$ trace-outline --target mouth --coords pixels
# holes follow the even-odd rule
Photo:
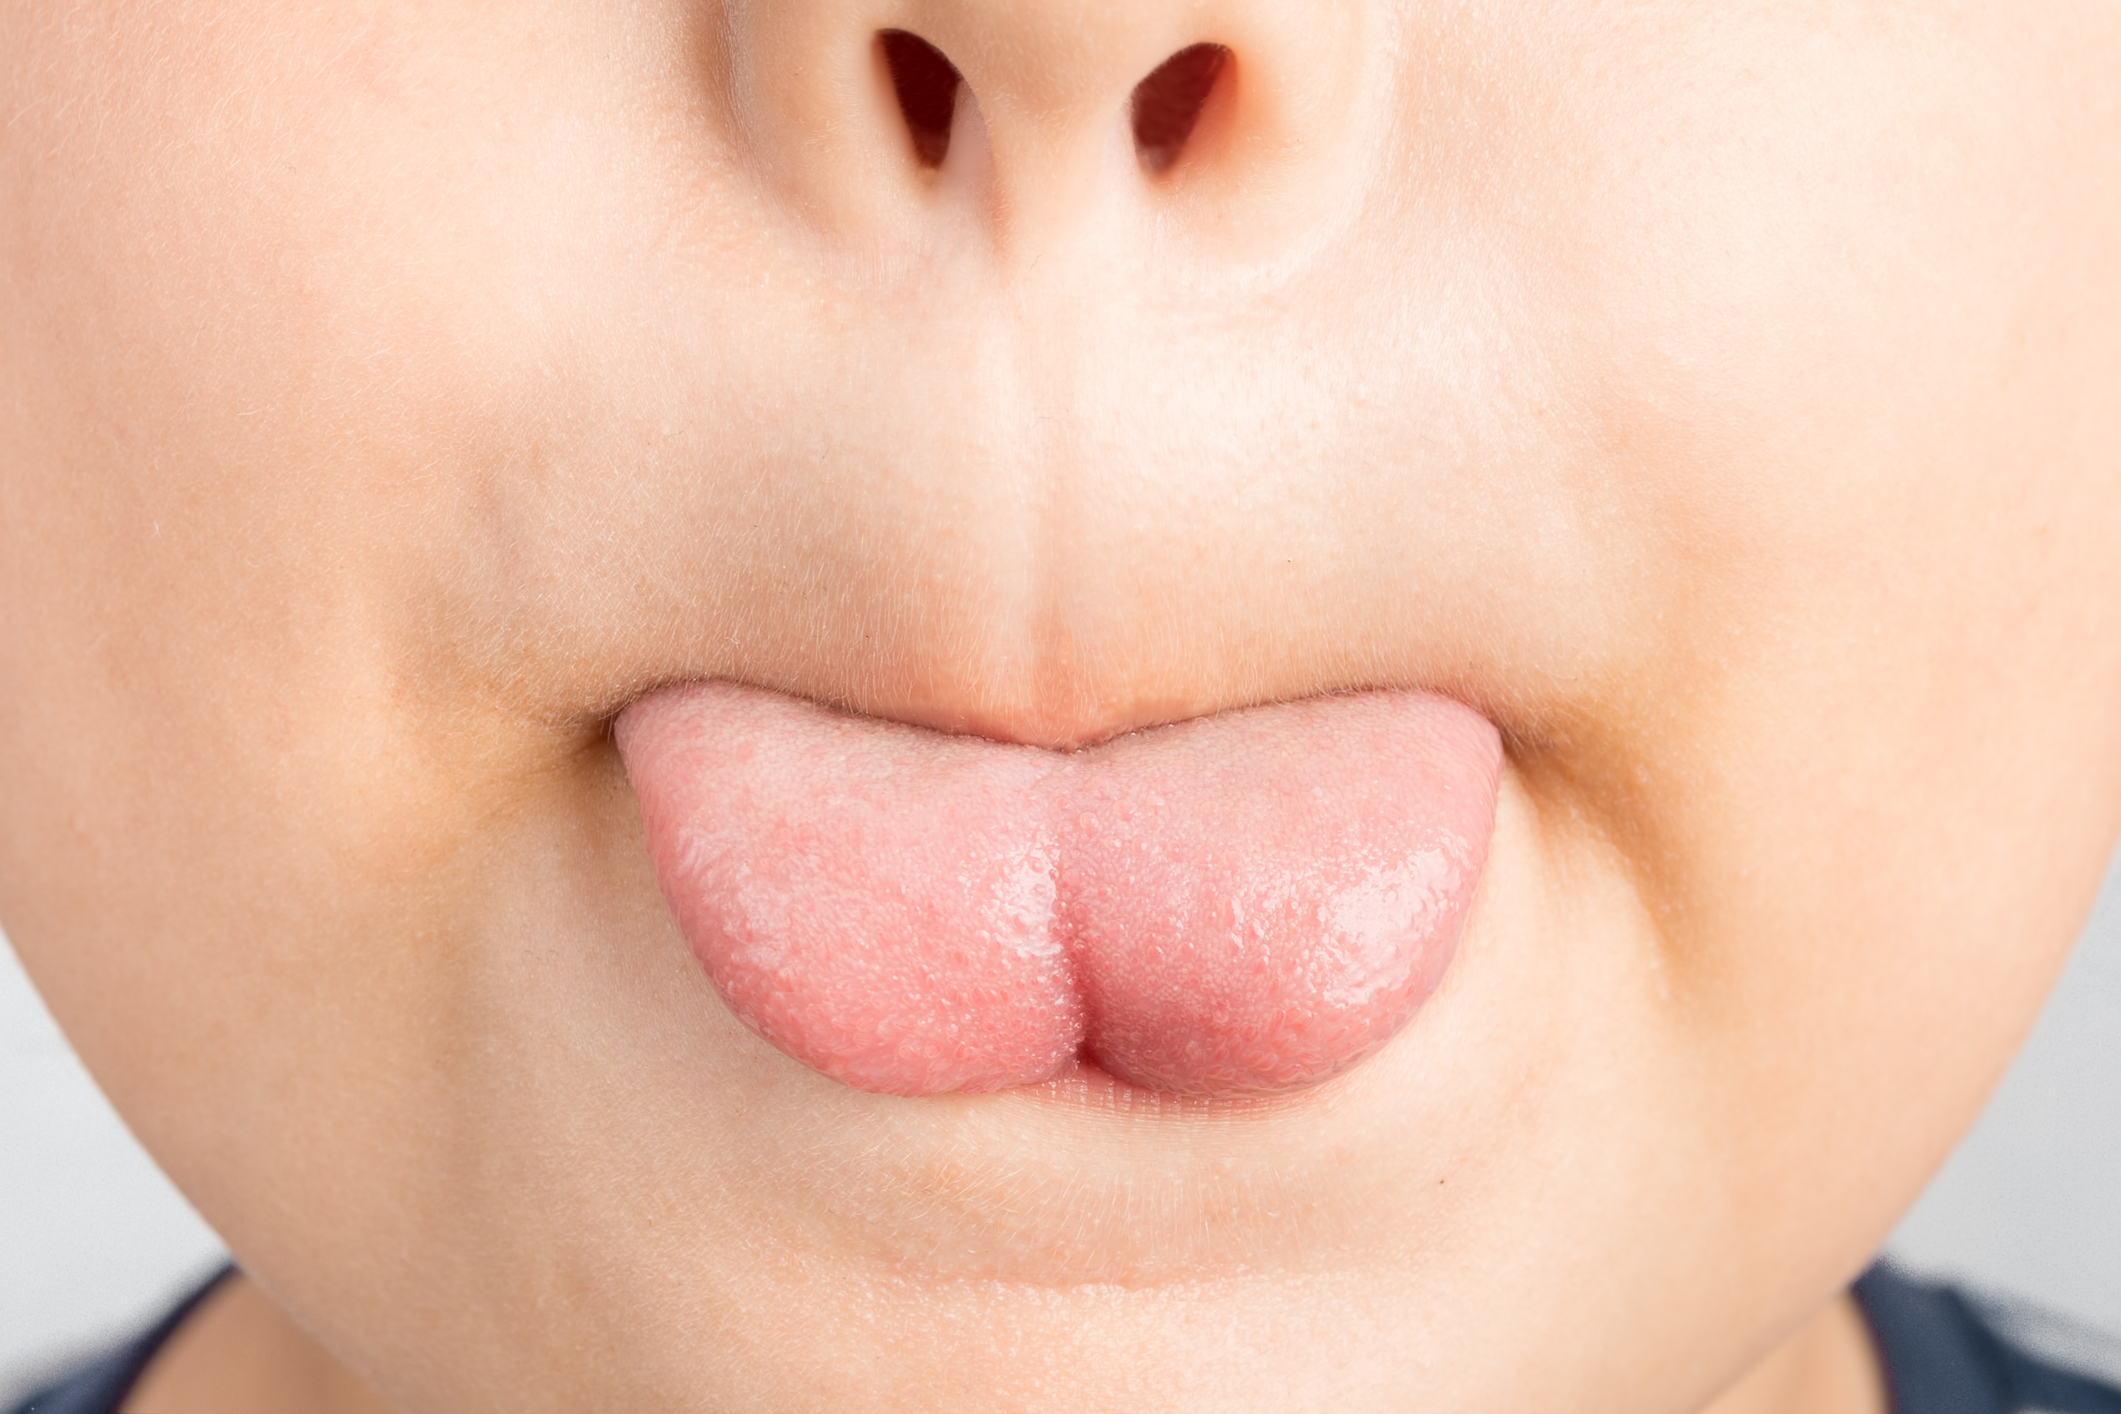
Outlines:
[[[686,940],[734,1015],[785,1054],[859,1090],[913,1097],[1109,1079],[1167,1095],[1240,1098],[1301,1089],[1348,1069],[1398,1034],[1435,990],[1448,967],[1493,834],[1502,751],[1495,727],[1464,704],[1423,692],[1365,692],[1242,709],[1137,732],[1067,753],[844,714],[779,693],[711,681],[661,689],[626,708],[615,727],[662,891]]]

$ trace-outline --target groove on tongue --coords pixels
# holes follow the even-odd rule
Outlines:
[[[1492,824],[1501,749],[1492,725],[1460,704],[1418,693],[1368,693],[1231,712],[1136,733],[1069,755],[842,714],[780,694],[710,682],[656,692],[622,714],[616,736],[643,810],[650,855],[681,930],[736,1016],[784,1052],[857,1088],[903,1095],[992,1090],[1050,1078],[1084,1055],[1125,1081],[1179,1093],[1231,1094],[1281,1090],[1322,1079],[1368,1054],[1399,1029],[1440,981],[1482,865]]]

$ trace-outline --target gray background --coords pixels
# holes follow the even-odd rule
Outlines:
[[[2029,1043],[1978,1124],[1895,1235],[1891,1247],[1906,1263],[2030,1297],[2066,1315],[2121,1333],[2121,855],[2117,858],[2086,934]],[[0,1397],[72,1355],[134,1324],[218,1263],[219,1243],[130,1137],[72,1054],[6,947],[0,945]]]

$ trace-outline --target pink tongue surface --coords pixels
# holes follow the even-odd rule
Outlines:
[[[681,930],[734,1013],[781,1050],[849,1086],[907,1096],[991,1090],[1049,1079],[1083,1056],[1132,1084],[1195,1094],[1259,1093],[1312,1083],[1357,1061],[1395,1033],[1441,980],[1485,857],[1495,806],[1501,747],[1492,725],[1463,706],[1428,694],[1378,692],[1237,711],[1136,733],[1069,755],[842,714],[780,694],[709,682],[669,689],[640,700],[619,718],[617,740],[642,806],[650,855]]]

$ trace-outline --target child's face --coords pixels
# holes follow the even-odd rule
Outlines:
[[[1709,1398],[1856,1269],[1967,1121],[2038,1005],[2121,825],[2120,13],[2104,1],[1655,4],[1000,0],[288,5],[13,2],[0,11],[0,918],[119,1108],[260,1280],[357,1368],[414,1408],[1687,1409]],[[722,1007],[660,899],[609,720],[649,687],[733,677],[888,718],[1061,747],[1164,721],[1351,687],[1426,687],[1485,714],[1508,750],[1486,873],[1443,989],[1395,1040],[1332,1082],[1262,1102],[1100,1107],[1056,1090],[902,1100],[842,1087],[768,1047]],[[1128,92],[1167,55],[1207,39],[1234,55],[1177,164],[1148,176],[1128,142]],[[939,175],[918,166],[874,47],[880,28],[916,31],[956,62],[971,96]]]

